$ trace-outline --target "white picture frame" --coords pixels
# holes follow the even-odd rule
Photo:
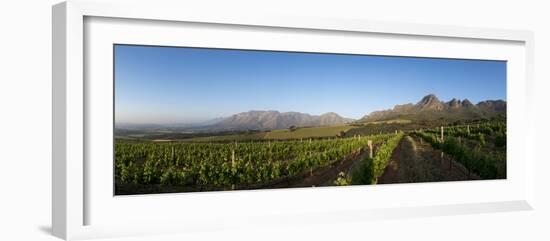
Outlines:
[[[178,1],[164,3],[111,1],[107,2],[72,0],[53,6],[53,115],[52,220],[53,234],[64,239],[77,239],[131,235],[198,231],[246,225],[291,225],[295,222],[329,223],[339,221],[360,220],[520,210],[532,209],[534,194],[534,133],[527,120],[533,114],[531,108],[533,61],[533,34],[528,31],[488,29],[464,27],[382,22],[345,19],[327,19],[272,15],[263,13],[212,15],[207,12],[188,8]],[[135,197],[115,197],[102,194],[102,185],[94,176],[113,171],[87,161],[98,139],[90,138],[91,129],[96,128],[94,123],[112,123],[112,116],[94,111],[97,91],[88,91],[102,89],[100,81],[86,82],[85,78],[95,78],[86,73],[86,68],[94,68],[100,74],[109,72],[96,65],[97,59],[106,58],[101,52],[102,44],[122,41],[164,45],[181,45],[165,33],[164,25],[185,29],[185,24],[193,25],[198,37],[204,29],[214,33],[222,28],[226,32],[246,30],[249,37],[265,38],[274,30],[278,34],[301,34],[306,42],[314,35],[318,38],[332,38],[336,41],[342,41],[339,35],[356,35],[361,38],[365,35],[411,41],[393,48],[387,44],[379,51],[393,55],[469,58],[490,58],[510,61],[515,67],[511,68],[508,81],[510,138],[518,147],[509,151],[508,156],[513,161],[511,177],[505,181],[399,185],[314,189],[243,191],[210,193],[167,194]],[[323,200],[336,194],[344,198],[357,200],[378,192],[380,198],[372,198],[372,208],[359,208],[358,202],[353,202],[345,208],[327,208],[322,201],[315,205],[310,200]],[[426,198],[438,197],[434,193],[444,193],[447,188],[463,194],[480,194],[461,198],[449,194],[439,200],[424,201],[412,198],[409,202],[387,200],[416,192],[428,192]],[[305,45],[277,45],[273,44],[253,48],[296,49],[314,51],[331,51],[331,46]],[[279,207],[241,204],[243,200],[254,200],[266,204],[276,198],[299,200],[294,203],[284,203]],[[128,37],[137,33],[130,25],[148,29],[158,34],[150,38]],[[145,211],[139,217],[130,213],[130,208],[145,208],[157,203],[162,209]],[[414,50],[411,46],[416,40],[434,44],[432,49]],[[225,36],[232,46],[252,44],[236,37]],[[231,211],[224,207],[212,208],[220,199],[233,205]],[[333,52],[378,51],[374,49],[362,49],[348,49],[334,48]],[[444,52],[449,43],[466,49]],[[197,212],[196,204],[211,210],[205,213]],[[210,42],[207,47],[221,46],[220,43]],[[182,204],[195,205],[193,209],[185,209]],[[499,53],[499,48],[507,48],[505,54]],[[99,171],[89,175],[89,170],[94,168]],[[91,49],[96,56],[89,60]],[[489,189],[497,191],[493,193],[482,193]],[[118,34],[106,34],[115,29]],[[89,217],[99,217],[94,221]]]

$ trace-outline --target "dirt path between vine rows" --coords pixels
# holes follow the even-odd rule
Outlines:
[[[379,184],[397,183],[414,183],[423,182],[446,181],[471,180],[476,180],[480,178],[473,174],[469,174],[467,169],[462,165],[453,160],[449,155],[441,155],[441,151],[433,149],[429,144],[422,141],[419,137],[405,136],[400,142],[394,151],[382,177],[378,181]]]
[[[338,174],[341,172],[347,173],[353,168],[362,160],[368,155],[367,150],[361,149],[352,154],[347,157],[328,166],[310,170],[303,173],[299,175],[287,178],[276,183],[268,186],[270,188],[279,188],[302,187],[334,186],[334,181],[338,178]]]

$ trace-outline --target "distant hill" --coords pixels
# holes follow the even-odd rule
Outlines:
[[[246,130],[267,130],[284,129],[293,126],[299,127],[308,126],[324,126],[339,125],[352,122],[354,119],[345,118],[333,112],[326,113],[321,115],[312,115],[304,113],[294,112],[264,111],[250,111],[236,114],[224,119],[210,128],[221,129]]]
[[[415,104],[396,105],[391,109],[373,112],[356,121],[352,119],[343,117],[333,112],[329,112],[321,115],[314,115],[297,112],[281,112],[273,110],[267,111],[254,110],[240,113],[227,117],[214,119],[204,122],[188,124],[144,124],[116,123],[115,132],[121,135],[126,134],[138,134],[144,130],[159,130],[198,132],[217,132],[259,130],[269,130],[286,129],[292,126],[301,127],[333,126],[356,122],[363,123],[376,123],[397,124],[427,122],[448,122],[479,119],[506,116],[506,102],[502,100],[490,100],[482,101],[474,105],[467,99],[453,99],[446,102],[440,100],[435,95],[431,94],[424,97]]]
[[[480,102],[475,105],[467,99],[461,100],[457,99],[453,99],[447,102],[440,101],[435,95],[431,94],[424,97],[415,104],[410,103],[402,105],[397,105],[392,109],[379,111],[375,111],[361,118],[358,122],[371,122],[397,120],[424,121],[440,120],[451,121],[476,119],[497,117],[506,115],[506,102],[502,100],[488,100]]]

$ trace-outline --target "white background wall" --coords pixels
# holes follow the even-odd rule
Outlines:
[[[522,29],[535,31],[535,64],[538,140],[537,187],[535,211],[523,212],[456,216],[327,225],[304,225],[291,228],[268,230],[227,231],[223,233],[204,233],[166,237],[162,239],[180,240],[184,238],[195,240],[293,240],[298,238],[308,240],[360,240],[379,239],[387,240],[550,240],[549,226],[550,222],[550,179],[546,172],[550,168],[545,154],[548,132],[547,118],[550,111],[550,103],[548,99],[550,72],[548,57],[550,53],[550,7],[546,6],[546,1],[465,0],[451,1],[431,0],[364,1],[319,1],[278,0],[260,1],[203,1],[190,2],[190,6],[210,7],[213,14],[220,11],[246,12],[262,9],[284,14],[351,18],[483,27]],[[50,234],[51,204],[51,5],[59,1],[33,0],[3,1],[0,7],[0,209],[0,240],[57,240]],[[159,240],[160,237],[141,237],[116,240]]]

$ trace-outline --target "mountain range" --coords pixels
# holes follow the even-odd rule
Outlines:
[[[334,112],[330,112],[320,115],[311,115],[306,113],[294,112],[281,112],[273,110],[267,111],[254,110],[240,113],[224,118],[218,118],[201,123],[164,126],[154,125],[149,125],[154,129],[161,129],[170,128],[200,131],[265,130],[286,129],[292,126],[300,127],[313,126],[325,126],[340,125],[353,122],[358,123],[362,123],[406,120],[410,122],[427,121],[440,121],[449,122],[461,120],[468,120],[506,116],[506,101],[500,100],[487,100],[474,104],[467,99],[460,100],[454,98],[447,102],[441,101],[433,94],[428,94],[415,104],[412,103],[395,106],[391,109],[372,112],[358,120],[343,117]],[[115,127],[125,129],[144,129],[138,126],[150,126],[144,125],[119,124]],[[125,127],[135,127],[133,128],[123,128]]]
[[[440,101],[434,94],[429,94],[415,104],[409,103],[410,104],[397,105],[393,108],[388,110],[375,111],[361,118],[358,122],[370,122],[394,120],[426,121],[435,120],[453,121],[462,120],[466,120],[497,117],[506,115],[506,102],[502,100],[488,100],[479,102],[475,105],[467,99],[462,100],[454,98],[448,102]]]
[[[333,112],[326,113],[321,115],[312,115],[304,113],[296,112],[263,111],[249,111],[237,114],[236,114],[222,120],[213,126],[217,129],[246,129],[265,130],[284,129],[293,126],[299,127],[310,126],[322,126],[341,125],[355,121],[353,119],[345,118]]]

